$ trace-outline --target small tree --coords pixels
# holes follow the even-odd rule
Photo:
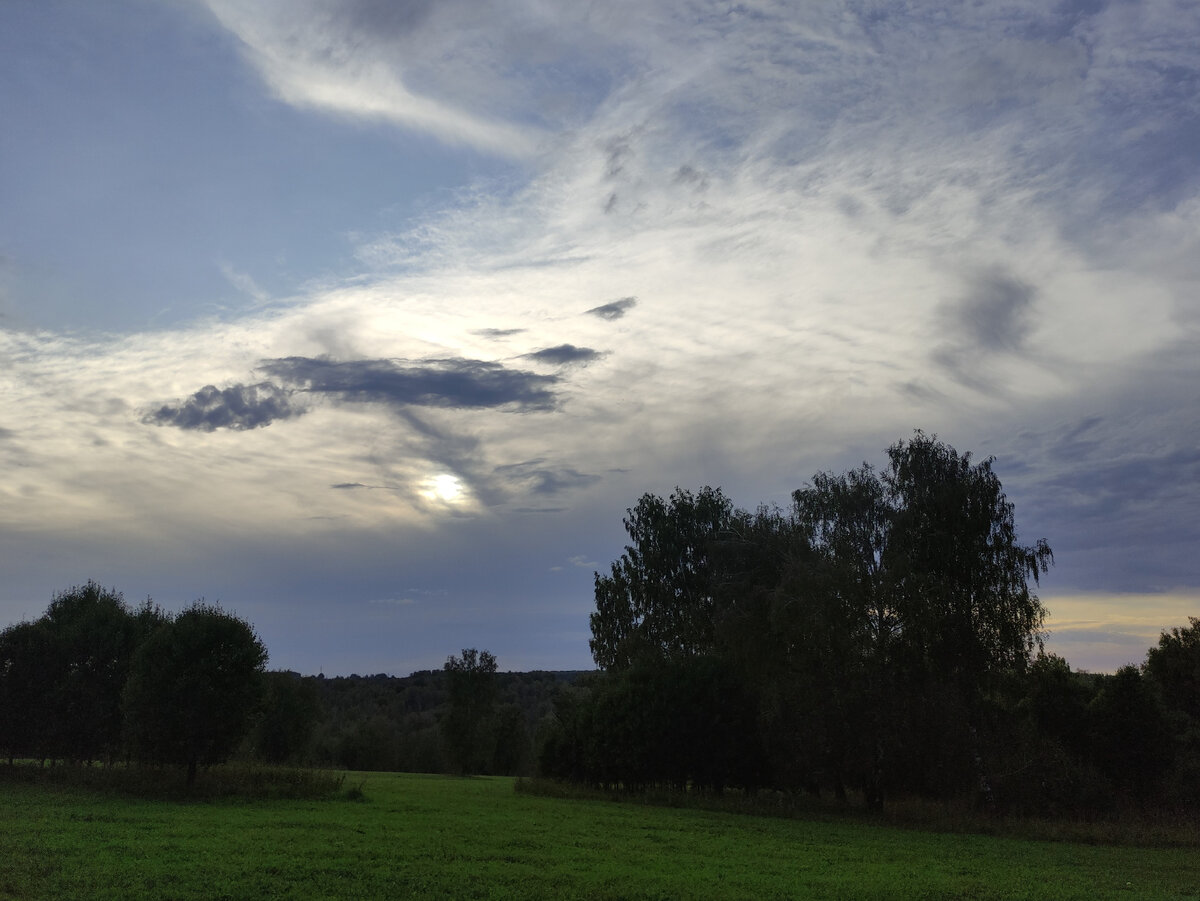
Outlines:
[[[135,653],[124,695],[126,726],[133,750],[140,759],[186,765],[188,786],[194,783],[197,767],[225,760],[246,732],[259,703],[267,651],[249,624],[221,608],[197,602],[151,634]]]
[[[463,650],[461,658],[452,656],[447,659],[444,668],[449,680],[450,709],[443,723],[443,735],[450,758],[462,775],[483,771],[491,759],[495,741],[493,729],[493,713],[496,694],[495,675],[497,668],[496,658],[486,650],[480,652],[472,648]]]

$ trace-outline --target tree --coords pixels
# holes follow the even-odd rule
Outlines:
[[[462,657],[449,656],[444,666],[449,682],[450,708],[443,723],[443,732],[450,758],[462,775],[483,772],[491,761],[495,742],[493,716],[496,693],[495,676],[497,669],[496,659],[491,653],[470,648],[462,650]]]
[[[263,703],[253,728],[252,739],[254,751],[259,758],[274,763],[303,759],[308,749],[321,708],[314,680],[290,671],[265,672]]]
[[[1004,494],[990,458],[974,465],[970,456],[918,431],[912,439],[889,447],[889,466],[879,475],[867,464],[840,476],[822,472],[794,495],[798,519],[809,529],[821,558],[819,570],[826,619],[838,625],[829,638],[840,645],[832,658],[839,669],[838,685],[862,684],[873,735],[872,771],[867,780],[869,801],[880,805],[884,781],[906,781],[910,787],[930,789],[929,779],[963,768],[946,754],[979,758],[977,715],[987,686],[999,672],[1024,667],[1040,636],[1045,611],[1030,587],[1053,559],[1044,540],[1028,547],[1017,543],[1013,507]]]
[[[77,761],[90,761],[104,755],[113,756],[121,742],[121,699],[136,647],[162,620],[162,613],[149,600],[135,613],[130,611],[119,591],[105,589],[93,581],[57,594],[42,618],[49,631],[56,671],[50,704],[53,753]]]
[[[259,703],[267,651],[248,623],[218,607],[198,602],[158,627],[141,645],[134,656],[124,698],[127,733],[139,759],[186,765],[188,786],[194,783],[198,766],[224,761],[247,731]]]
[[[43,758],[48,754],[47,729],[50,688],[53,684],[51,669],[55,663],[51,650],[49,631],[43,621],[16,623],[0,633],[0,723],[4,723],[0,735],[0,748],[6,752],[11,764],[16,757],[25,756]]]
[[[1089,706],[1091,753],[1102,772],[1118,787],[1133,790],[1141,794],[1147,793],[1164,774],[1171,764],[1174,751],[1166,718],[1158,700],[1152,692],[1137,666],[1124,666],[1113,675],[1104,678],[1099,691]]]
[[[121,594],[91,581],[56,594],[44,615],[34,623],[24,623],[6,630],[0,657],[0,702],[12,711],[5,719],[11,724],[10,753],[15,742],[23,745],[27,754],[81,762],[113,757],[119,749],[122,735],[121,697],[136,646],[158,621],[159,611],[149,601],[135,612],[128,608]]]
[[[1200,618],[1189,617],[1189,626],[1185,628],[1175,627],[1169,632],[1161,632],[1157,647],[1149,648],[1145,665],[1146,673],[1158,687],[1167,706],[1183,713],[1200,725]]]
[[[1010,670],[1023,670],[1039,641],[1045,613],[1032,588],[1053,560],[1044,540],[1027,547],[1017,541],[1013,509],[988,459],[979,463],[919,431],[888,449],[889,465],[879,473],[867,463],[844,474],[820,473],[795,494],[791,517],[761,508],[756,515],[735,510],[719,489],[705,488],[696,495],[677,489],[668,501],[647,493],[624,519],[630,542],[607,576],[595,575],[596,611],[590,616],[592,656],[607,674],[636,674],[636,678],[597,682],[589,715],[595,742],[607,740],[596,724],[610,723],[613,731],[636,731],[635,718],[614,708],[652,709],[641,693],[667,698],[673,677],[698,687],[715,672],[723,692],[695,691],[689,697],[740,697],[757,709],[756,732],[748,738],[763,741],[776,784],[814,788],[830,784],[842,795],[848,781],[864,789],[871,805],[880,806],[886,785],[933,793],[961,792],[972,780],[989,793],[983,753],[991,724],[987,695]],[[687,733],[689,720],[665,709],[658,713]],[[679,665],[715,660],[713,670]]]
[[[667,501],[647,492],[623,521],[631,542],[620,559],[613,563],[608,577],[594,573],[596,610],[590,617],[592,655],[601,669],[626,668],[640,655],[669,659],[686,658],[711,651],[714,646],[714,601],[710,562],[714,539],[728,531],[734,515],[732,504],[719,489],[704,487],[696,495],[677,488]]]
[[[911,664],[919,654],[938,676],[950,679],[972,694],[981,689],[981,681],[990,672],[1013,667],[1024,668],[1039,641],[1046,612],[1028,583],[1037,583],[1054,559],[1044,539],[1028,547],[1017,543],[1013,508],[992,469],[993,457],[972,465],[970,452],[960,455],[953,448],[918,431],[909,442],[898,442],[888,449],[890,465],[883,478],[889,493],[892,521],[886,558]]]

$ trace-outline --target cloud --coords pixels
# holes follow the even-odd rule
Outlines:
[[[168,425],[187,430],[213,431],[217,429],[246,430],[264,427],[277,420],[297,418],[308,411],[304,408],[293,405],[290,391],[267,382],[254,385],[235,385],[221,390],[209,384],[178,405],[165,404],[144,418],[145,422],[160,425]]]
[[[1020,350],[1031,329],[1030,317],[1037,291],[1033,286],[1003,271],[993,271],[976,277],[967,296],[956,307],[953,312],[966,339],[977,349],[994,352],[1014,352]]]
[[[605,354],[586,347],[577,347],[571,344],[563,344],[523,355],[524,357],[538,362],[556,365],[585,364],[601,358]]]
[[[223,262],[218,265],[221,273],[234,288],[250,297],[259,304],[264,304],[272,300],[269,292],[261,287],[249,274],[240,271],[227,262]]]
[[[939,319],[948,333],[948,341],[932,350],[931,359],[961,385],[982,393],[1002,393],[1008,386],[992,371],[993,355],[1020,354],[1026,350],[1026,341],[1033,329],[1032,315],[1037,292],[1034,286],[1014,276],[998,265],[971,275],[965,296],[941,307]]]
[[[637,298],[630,296],[595,307],[584,312],[609,321],[620,319],[637,304]]]
[[[278,587],[297,559],[370,597],[419,597],[384,587],[400,565],[421,581],[476,569],[477,605],[530,632],[497,598],[536,597],[527,578],[574,554],[605,561],[620,553],[622,511],[642,492],[719,483],[742,505],[785,500],[810,472],[854,466],[920,425],[980,457],[993,453],[1025,536],[1048,539],[1058,559],[1047,586],[1141,591],[1194,582],[1199,488],[1196,335],[1200,262],[1199,119],[1193,9],[1185,3],[959,5],[915,4],[576,4],[345,0],[213,0],[218,19],[263,83],[304,115],[265,117],[293,144],[299,127],[335,159],[396,158],[396,176],[347,198],[343,217],[310,216],[292,253],[353,233],[352,268],[277,294],[273,306],[111,340],[0,330],[0,422],[19,437],[0,446],[12,477],[3,499],[4,534],[50,535],[71,567],[86,535],[159,567],[168,553],[242,559],[241,573],[262,567],[246,536],[303,534],[308,554],[284,547],[260,584]],[[204,386],[242,383],[266,359],[261,377],[319,410],[236,448],[177,429],[147,429],[129,414]],[[602,364],[534,375],[556,359],[492,354],[523,332],[581,350],[617,322],[621,347]],[[429,152],[428,141],[377,134],[380,123],[465,146],[438,169],[458,183],[409,184],[404,154]],[[255,293],[243,270],[274,284],[277,262],[247,246],[226,277]],[[194,398],[165,405],[168,423],[220,429],[213,411]],[[576,624],[585,624],[590,585],[563,580],[542,597],[569,598]],[[279,609],[295,610],[289,591],[305,591],[314,608],[344,585],[290,579]],[[462,501],[430,500],[421,487],[451,477],[462,483]],[[348,658],[369,641],[397,645],[377,630],[341,641]],[[246,178],[280,182],[259,170],[268,152],[245,157]],[[458,587],[440,611],[467,622]],[[301,226],[284,195],[269,213]],[[78,308],[104,306],[90,291],[78,291]],[[472,150],[514,156],[521,160],[474,160]],[[207,61],[228,77],[226,53]]]
[[[344,401],[460,409],[510,407],[524,411],[553,409],[556,404],[554,389],[559,381],[558,377],[508,369],[498,363],[460,358],[413,361],[381,359],[338,362],[327,358],[289,357],[264,362],[261,368],[270,375],[300,390],[319,395],[328,395]]]
[[[519,485],[526,491],[539,495],[554,495],[570,490],[587,486],[600,481],[600,476],[581,472],[569,467],[547,466],[544,459],[534,459],[520,463],[497,466],[494,470],[495,474],[510,485]],[[533,510],[526,508],[526,512],[542,512]]]
[[[524,333],[528,330],[524,328],[512,328],[506,329],[488,328],[482,329],[474,329],[471,333],[482,337],[498,339],[513,336]]]
[[[285,103],[362,119],[387,121],[434,135],[438,139],[508,156],[525,156],[535,150],[539,128],[490,115],[485,105],[470,102],[469,94],[456,84],[452,74],[435,72],[435,60],[451,73],[472,67],[466,54],[477,46],[479,22],[472,25],[468,10],[456,16],[430,15],[433,9],[405,3],[393,12],[376,3],[266,2],[248,6],[235,0],[206,0],[217,21],[238,38],[243,53],[274,92]],[[460,24],[467,33],[456,36],[454,29]]]

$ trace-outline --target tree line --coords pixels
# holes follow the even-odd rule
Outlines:
[[[198,602],[172,616],[149,601],[131,609],[119,593],[89,582],[56,595],[42,618],[9,626],[0,635],[0,745],[11,764],[16,758],[82,763],[128,761],[185,765],[189,785],[194,781],[198,767],[225,760],[242,738],[258,708],[267,651],[248,623],[219,607]]]
[[[302,678],[292,673],[293,682],[312,691],[320,712],[310,736],[292,759],[327,767],[366,770],[459,774],[463,772],[496,775],[534,775],[541,740],[555,719],[555,699],[561,690],[586,675],[579,672],[488,672],[490,653],[466,649],[447,660],[448,667],[398,676],[384,674]],[[472,655],[485,670],[465,679],[456,678],[464,662],[469,668]],[[480,688],[480,697],[464,702],[463,689]]]
[[[1077,672],[1042,647],[1046,613],[1035,590],[1054,559],[1046,541],[1019,542],[1014,510],[991,466],[920,432],[888,449],[886,465],[818,475],[793,494],[791,509],[740,510],[717,488],[643,496],[626,514],[629,545],[606,573],[595,573],[595,609],[589,621],[596,673],[501,673],[491,653],[466,648],[438,670],[394,676],[315,677],[265,670],[267,651],[248,623],[218,607],[199,602],[174,615],[148,601],[135,607],[93,582],[60,593],[40,619],[0,631],[0,755],[10,760],[169,764],[186,768],[190,784],[198,768],[236,756],[271,762],[364,770],[544,775],[608,788],[806,792],[861,800],[878,809],[890,795],[962,798],[1006,810],[1068,815],[1132,804],[1200,806],[1200,618],[1163,634],[1142,663],[1109,676]]]
[[[0,755],[11,764],[18,760],[73,764],[166,764],[182,767],[191,786],[199,768],[234,758],[272,763],[363,770],[529,775],[535,770],[537,727],[553,716],[553,698],[561,684],[579,674],[498,673],[495,655],[470,648],[448,658],[444,669],[405,676],[314,677],[265,669],[267,650],[250,625],[232,613],[200,601],[172,616],[150,601],[131,608],[120,593],[90,582],[58,593],[40,619],[14,624],[0,632]]]
[[[1013,511],[989,459],[978,461],[921,432],[888,448],[886,466],[819,474],[793,494],[791,509],[740,510],[717,488],[643,496],[624,519],[630,543],[606,574],[596,573],[591,648],[600,675],[563,694],[539,761],[545,774],[605,787],[805,791],[845,798],[854,793],[876,809],[892,794],[973,798],[977,803],[1046,813],[1098,809],[1120,803],[1200,802],[1200,619],[1164,635],[1141,667],[1125,667],[1113,676],[1082,675],[1042,648],[1046,612],[1034,590],[1054,559],[1046,541],[1019,542]]]

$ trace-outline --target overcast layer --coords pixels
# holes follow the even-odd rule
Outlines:
[[[203,595],[251,619],[281,669],[407,673],[471,646],[492,649],[504,670],[585,668],[593,575],[623,550],[622,512],[643,492],[719,484],[741,506],[786,502],[815,472],[884,461],[883,448],[921,428],[980,458],[994,455],[1024,542],[1046,538],[1057,560],[1039,591],[1051,614],[1050,647],[1078,667],[1104,671],[1141,659],[1160,631],[1200,613],[1200,5],[1194,2],[834,3],[604,3],[338,0],[79,3],[15,0],[0,5],[0,542],[4,555],[0,624],[40,615],[55,592],[90,578],[174,609]]]

